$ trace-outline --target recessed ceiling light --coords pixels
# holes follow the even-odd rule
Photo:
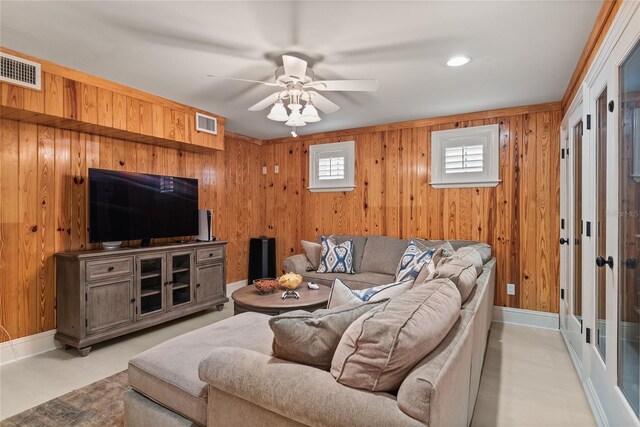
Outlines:
[[[470,60],[470,58],[466,56],[456,56],[451,58],[447,61],[447,65],[451,67],[455,67],[460,66],[467,64]]]

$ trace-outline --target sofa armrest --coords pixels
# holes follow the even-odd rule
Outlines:
[[[313,426],[331,426],[342,425],[357,426],[388,425],[424,426],[424,424],[408,416],[399,409],[394,396],[386,393],[375,393],[352,388],[339,384],[329,372],[303,365],[289,362],[247,349],[220,347],[210,352],[201,362],[199,366],[200,379],[207,382],[210,386],[302,424]]]
[[[287,258],[284,261],[284,268],[285,272],[293,272],[302,275],[307,271],[306,269],[309,264],[309,262],[305,254],[298,254]]]

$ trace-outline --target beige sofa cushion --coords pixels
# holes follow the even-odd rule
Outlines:
[[[377,273],[366,272],[353,274],[343,273],[327,273],[306,272],[302,273],[304,281],[309,281],[328,286],[332,286],[334,280],[338,278],[344,283],[352,289],[363,289],[378,285],[386,284],[393,282],[395,277],[392,275]]]
[[[268,324],[269,316],[256,313],[244,313],[182,335],[160,344],[138,355],[129,361],[128,371],[129,383],[133,389],[166,407],[202,425],[207,425],[207,405],[208,385],[199,379],[198,366],[201,360],[214,348],[227,346],[244,348],[270,355],[273,336]]]
[[[330,368],[332,359],[336,348],[344,332],[353,321],[382,302],[365,302],[359,301],[356,303],[343,306],[333,309],[321,309],[312,313],[302,310],[298,310],[272,317],[268,321],[273,333],[273,355],[278,358],[308,365],[326,370]]]
[[[412,289],[363,315],[346,330],[335,352],[331,368],[331,373],[339,383],[353,387],[373,391],[389,391],[398,389],[408,372],[440,343],[460,315],[460,294],[449,279],[438,279],[427,282],[423,285]]]
[[[466,259],[450,257],[442,259],[438,265],[435,271],[430,277],[430,279],[436,279],[443,278],[450,279],[456,286],[460,294],[462,303],[464,303],[467,299],[476,285],[476,281],[478,276],[478,272],[474,264]]]
[[[306,270],[309,271],[314,271],[318,269],[321,259],[321,245],[317,243],[303,240],[302,239],[301,243],[309,264]]]
[[[407,247],[408,241],[384,236],[369,236],[366,242],[361,267],[361,272],[370,272],[395,275],[398,264]]]

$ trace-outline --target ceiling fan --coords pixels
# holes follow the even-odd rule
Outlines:
[[[275,70],[275,82],[267,82],[255,80],[207,75],[210,77],[262,84],[262,85],[283,88],[250,107],[248,111],[261,111],[273,104],[267,119],[285,123],[284,124],[293,128],[291,132],[292,136],[297,137],[296,128],[313,122],[317,122],[321,120],[317,110],[329,114],[337,111],[340,107],[322,95],[317,91],[376,91],[379,86],[378,81],[373,79],[357,80],[316,80],[312,69],[308,67],[307,61],[294,56],[285,54],[281,56],[283,65]]]

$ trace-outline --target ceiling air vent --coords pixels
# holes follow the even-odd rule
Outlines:
[[[199,131],[209,133],[215,135],[217,134],[217,119],[214,117],[208,116],[200,113],[196,113],[196,130]]]
[[[41,64],[11,55],[4,53],[0,53],[1,69],[0,80],[17,85],[23,86],[32,89],[41,90]]]

